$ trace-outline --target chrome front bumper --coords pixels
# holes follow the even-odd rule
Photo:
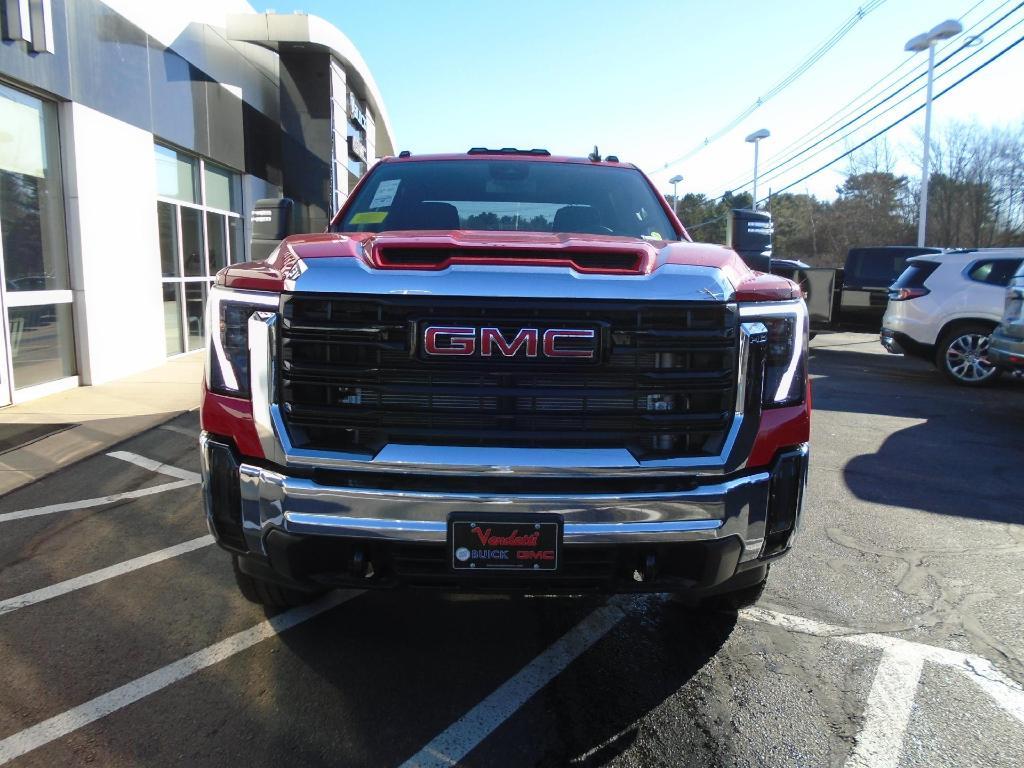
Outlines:
[[[770,468],[697,485],[690,490],[648,493],[590,494],[540,494],[429,492],[326,485],[235,459],[231,447],[204,434],[201,438],[204,489],[211,529],[218,533],[213,517],[211,451],[229,451],[236,468],[226,482],[237,482],[242,532],[247,552],[265,556],[267,535],[276,530],[300,536],[331,536],[395,542],[443,543],[446,539],[448,515],[453,512],[492,512],[560,515],[564,522],[564,544],[635,544],[704,541],[738,537],[743,546],[740,562],[756,559],[763,551],[774,470]],[[803,445],[776,461],[799,460],[802,472],[806,470],[807,445]]]

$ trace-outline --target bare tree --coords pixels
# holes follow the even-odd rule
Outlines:
[[[983,127],[975,123],[953,122],[937,132],[930,145],[934,164],[929,186],[929,240],[941,246],[986,247],[1019,243],[1024,233],[1024,128],[1012,130],[998,127]]]

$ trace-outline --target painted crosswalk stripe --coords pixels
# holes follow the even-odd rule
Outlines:
[[[43,588],[14,597],[0,600],[0,615],[43,602],[130,572],[182,555],[213,544],[214,540],[212,536],[207,535],[137,557]]]
[[[329,610],[357,596],[361,592],[333,592],[312,603],[280,614],[73,708],[14,734],[0,741],[0,766],[7,763],[144,698]]]

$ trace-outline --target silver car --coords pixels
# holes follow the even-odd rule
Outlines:
[[[991,336],[988,352],[989,360],[1001,368],[1009,370],[1024,371],[1024,264],[1022,264],[1011,279],[1007,289],[1003,315],[1000,323]]]

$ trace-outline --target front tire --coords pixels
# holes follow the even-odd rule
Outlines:
[[[767,580],[767,574],[764,579],[752,585],[746,586],[733,591],[703,599],[699,606],[702,611],[720,612],[725,611],[738,611],[753,606],[758,602],[766,588]]]
[[[232,560],[234,574],[237,587],[241,593],[248,601],[259,604],[272,611],[281,611],[307,604],[320,595],[320,592],[307,592],[286,587],[254,577],[246,573],[240,568],[239,560],[236,555]]]
[[[987,354],[991,332],[991,328],[979,323],[968,323],[953,327],[943,335],[937,346],[935,363],[941,372],[951,381],[959,385],[977,387],[986,386],[994,382],[1000,374],[1000,370],[988,360]]]

